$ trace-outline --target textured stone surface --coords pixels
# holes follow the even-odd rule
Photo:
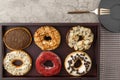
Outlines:
[[[44,22],[86,22],[84,23],[90,22],[88,23],[94,22],[98,22],[98,19],[96,15],[92,13],[86,14],[67,14],[68,11],[75,10],[94,10],[98,5],[100,0],[0,0],[0,22],[12,22],[12,23],[16,22],[20,22],[24,23],[29,22],[37,23]],[[100,37],[101,44],[100,45],[101,47],[100,52],[100,80],[120,80],[120,42],[120,33],[112,33],[101,27],[100,32],[101,32]],[[0,37],[1,39],[1,35]],[[1,46],[0,48],[2,48]],[[1,59],[1,55],[0,57]],[[1,72],[1,68],[0,70]]]
[[[66,13],[70,11],[81,10],[94,10],[98,5],[100,0],[0,0],[0,22],[36,22],[34,23],[41,22],[98,22],[97,16],[96,15],[92,13],[86,14],[78,14],[70,15],[72,14],[68,14]]]

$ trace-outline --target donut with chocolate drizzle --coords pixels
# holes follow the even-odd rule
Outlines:
[[[90,58],[85,52],[80,51],[76,51],[71,53],[66,57],[64,64],[66,71],[71,75],[76,76],[80,76],[84,75],[89,72],[90,68],[91,70],[92,62]]]

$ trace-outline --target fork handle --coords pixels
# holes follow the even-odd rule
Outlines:
[[[82,13],[80,14],[85,13],[90,13],[90,11],[70,11],[72,12],[68,12],[68,14],[79,14]]]

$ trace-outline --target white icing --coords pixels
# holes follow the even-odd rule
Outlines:
[[[74,48],[76,50],[84,50],[89,49],[91,45],[89,44],[93,42],[93,39],[94,37],[92,32],[91,29],[80,26],[75,26],[77,27],[73,27],[70,31],[68,35],[68,45],[72,48]],[[77,41],[79,40],[79,36],[82,36],[83,38],[83,40]]]
[[[4,59],[4,67],[7,71],[13,75],[14,75],[18,76],[23,75],[29,71],[32,65],[31,59],[30,59],[29,55],[22,51],[13,51],[11,52],[6,54],[5,58]],[[12,64],[12,62],[15,60],[20,60],[24,63],[22,65],[18,67]]]
[[[65,60],[65,68],[68,73],[74,76],[81,76],[87,73],[91,68],[92,63],[90,58],[86,53],[82,52],[81,52],[75,51],[77,52],[74,52],[68,55],[66,59]],[[83,54],[85,54],[84,58],[87,57],[86,61],[89,61],[90,63],[88,68],[88,70],[84,64],[86,62],[83,60],[81,60],[81,66],[78,68],[76,68],[74,67],[75,70],[79,70],[77,71],[81,74],[77,74],[76,71],[72,71],[74,72],[70,73],[72,69],[70,69],[72,68],[68,69],[69,65],[68,61],[71,60],[73,61],[72,62],[71,66],[74,66],[75,63],[72,59],[71,56],[72,54],[72,56],[76,56],[76,54],[80,54],[78,55]],[[83,74],[81,73],[86,72]],[[77,58],[78,60],[78,57]]]

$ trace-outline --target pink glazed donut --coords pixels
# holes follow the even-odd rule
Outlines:
[[[59,73],[61,69],[61,65],[62,66],[60,58],[54,53],[49,51],[45,51],[41,52],[39,56],[36,60],[36,68],[37,72],[44,76],[51,76],[55,75]],[[50,66],[47,66],[44,64],[48,61],[52,61],[50,62],[54,65]]]

